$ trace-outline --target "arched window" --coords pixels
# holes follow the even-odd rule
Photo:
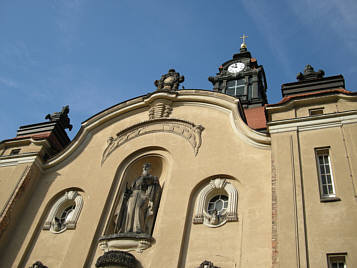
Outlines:
[[[193,223],[198,224],[202,223],[210,227],[216,227],[220,226],[224,224],[228,221],[238,221],[237,211],[237,207],[238,193],[234,186],[231,183],[227,182],[225,178],[215,178],[210,181],[199,193],[196,202],[196,207],[194,216]]]
[[[83,205],[83,199],[81,195],[77,191],[71,190],[73,191],[68,191],[63,194],[54,204],[51,209],[49,214],[46,219],[43,229],[45,230],[49,230],[54,233],[59,233],[63,232],[68,229],[74,229],[76,225],[81,209]]]

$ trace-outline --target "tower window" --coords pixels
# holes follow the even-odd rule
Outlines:
[[[316,108],[312,109],[309,109],[309,114],[310,116],[321,115],[323,114],[323,109],[325,108]]]
[[[240,97],[246,95],[245,92],[245,81],[244,79],[240,79],[238,80],[232,80],[227,82],[227,86],[226,91],[225,93],[229,95],[234,96]]]
[[[12,151],[11,149],[10,155],[15,155],[19,154],[19,153],[21,149],[13,149]]]

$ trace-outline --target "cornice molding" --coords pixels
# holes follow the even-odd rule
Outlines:
[[[36,153],[29,153],[17,155],[13,155],[3,156],[0,157],[0,167],[10,166],[28,163],[31,163],[35,161],[38,154],[38,152],[34,152]]]
[[[83,122],[79,131],[74,139],[63,151],[47,162],[43,167],[46,169],[53,167],[63,161],[76,150],[80,147],[94,129],[113,119],[121,116],[127,113],[135,111],[139,111],[144,108],[150,109],[150,105],[156,100],[168,100],[172,102],[174,106],[178,104],[186,105],[184,104],[202,105],[212,107],[216,109],[223,109],[231,113],[232,117],[232,125],[236,129],[236,133],[246,142],[256,147],[265,149],[270,148],[270,138],[267,134],[258,132],[252,129],[245,123],[240,114],[239,107],[239,100],[233,97],[221,93],[201,90],[179,90],[181,91],[169,92],[158,91],[147,95],[138,97],[116,105],[109,108]]]
[[[316,116],[305,117],[274,121],[268,123],[268,129],[271,134],[284,132],[295,131],[306,131],[326,128],[337,127],[347,124],[357,123],[357,110],[353,110],[355,111],[350,111],[344,112],[327,114]]]
[[[293,108],[298,107],[304,106],[307,104],[323,103],[327,103],[336,102],[341,99],[352,101],[357,101],[357,95],[348,95],[344,93],[338,92],[320,92],[322,93],[318,95],[296,96],[291,96],[290,100],[286,102],[267,105],[266,108],[267,113],[270,114],[278,112],[281,112],[293,109]],[[321,94],[328,94],[330,95],[325,95],[321,96]]]

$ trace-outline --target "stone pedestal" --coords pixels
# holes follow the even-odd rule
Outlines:
[[[127,233],[123,234],[119,233],[120,234],[116,234],[104,236],[99,239],[99,247],[105,252],[119,250],[127,252],[136,250],[135,251],[140,253],[144,250],[150,247],[154,239],[150,235],[146,234]]]
[[[127,252],[119,251],[111,250],[113,251],[108,251],[98,258],[96,263],[96,267],[103,267],[110,268],[108,267],[115,268],[134,268],[138,267],[138,263],[135,257],[131,254]]]

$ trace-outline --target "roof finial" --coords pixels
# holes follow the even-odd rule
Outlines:
[[[247,37],[244,33],[242,37],[239,38],[243,40],[243,41],[240,48],[242,49],[246,49],[247,47],[245,41],[245,40],[248,36]]]

